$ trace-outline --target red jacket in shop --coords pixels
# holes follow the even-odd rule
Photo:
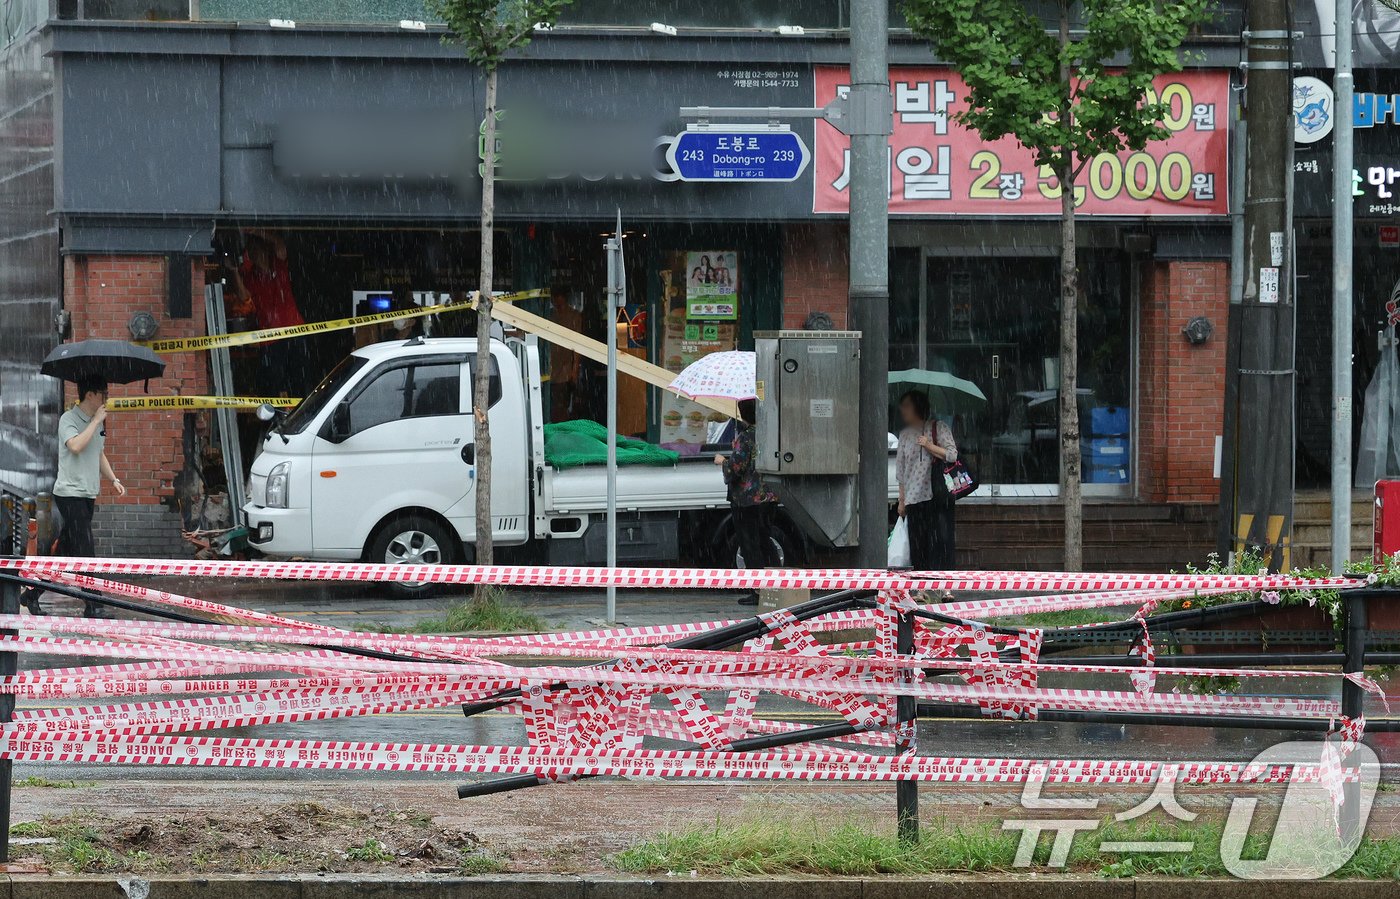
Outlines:
[[[285,260],[275,259],[271,272],[260,269],[246,258],[239,268],[243,286],[252,298],[259,329],[302,325],[304,321],[296,304],[292,291],[288,266]]]

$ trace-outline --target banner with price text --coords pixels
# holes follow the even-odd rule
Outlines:
[[[967,86],[953,69],[937,67],[892,67],[889,75],[895,110],[889,165],[890,214],[921,215],[1059,215],[1059,182],[1047,169],[1034,165],[1032,153],[1010,136],[990,143],[952,118],[966,106]],[[1228,177],[1229,72],[1224,70],[1182,72],[1157,78],[1157,95],[1171,110],[1164,120],[1171,137],[1148,144],[1143,150],[1101,155],[1088,163],[1075,186],[1080,214],[1138,216],[1227,215]],[[823,120],[816,123],[814,158],[814,212],[843,214],[848,211],[849,139]],[[849,84],[849,70],[841,65],[814,67],[815,106],[824,106]]]

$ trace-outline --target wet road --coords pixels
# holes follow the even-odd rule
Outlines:
[[[1246,760],[1279,741],[1308,736],[1279,731],[1181,727],[1097,725],[957,719],[923,719],[919,729],[920,752],[932,755],[1062,758],[1127,758],[1181,760]],[[404,629],[441,614],[454,598],[446,595],[404,600],[377,595],[372,585],[312,585],[226,581],[180,582],[165,578],[160,585],[172,591],[352,630]],[[250,737],[439,743],[521,744],[525,738],[518,717],[490,712],[467,719],[455,708],[229,730],[224,734]],[[618,617],[627,625],[723,620],[751,616],[753,607],[737,606],[735,594],[621,591]],[[554,629],[584,629],[601,625],[603,594],[598,591],[515,591],[510,598]],[[343,780],[366,777],[364,772],[193,768],[181,770],[181,777],[211,780]],[[775,699],[760,707],[765,716],[811,725],[837,722],[835,715],[792,701]],[[110,766],[53,765],[16,764],[14,774],[96,780],[111,776]],[[1251,689],[1276,695],[1336,696],[1337,683],[1279,679],[1251,685]],[[1386,764],[1400,764],[1400,734],[1371,734],[1367,741]],[[134,766],[122,768],[122,778],[157,779],[171,776],[168,768]],[[79,602],[50,595],[44,605],[56,614],[78,614]],[[79,664],[76,660],[38,657],[23,660],[37,667]],[[1065,685],[1088,686],[1083,678],[1059,677]],[[1381,703],[1371,696],[1367,712],[1382,715]],[[1171,681],[1164,675],[1158,689],[1169,689]],[[410,779],[415,776],[394,772],[394,779]],[[42,704],[22,703],[20,708],[35,708]],[[421,775],[440,781],[442,775]]]

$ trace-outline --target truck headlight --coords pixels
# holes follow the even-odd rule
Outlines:
[[[265,507],[287,509],[288,497],[288,485],[290,465],[290,461],[284,461],[274,466],[268,476],[265,494]]]

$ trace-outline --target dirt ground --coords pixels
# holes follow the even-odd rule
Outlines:
[[[11,860],[55,873],[131,872],[135,874],[293,872],[469,873],[528,872],[575,874],[608,872],[612,855],[653,835],[707,825],[779,820],[795,825],[858,824],[880,832],[894,829],[893,785],[773,783],[769,784],[659,783],[600,781],[569,783],[458,801],[454,781],[216,782],[169,780],[15,786]],[[925,786],[921,788],[921,817],[965,825],[1028,817],[1019,809],[1020,789],[1013,787]],[[1209,818],[1222,815],[1235,791],[1179,786],[1180,804]],[[1376,837],[1400,832],[1400,794],[1384,790],[1377,794],[1369,832]],[[1130,808],[1147,797],[1147,790],[1098,793],[1104,814]],[[1274,799],[1278,791],[1252,794]]]

